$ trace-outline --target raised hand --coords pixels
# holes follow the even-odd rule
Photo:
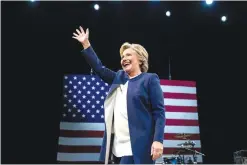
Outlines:
[[[76,29],[76,31],[77,33],[74,32],[72,38],[73,38],[77,40],[83,45],[84,49],[85,49],[90,46],[89,37],[89,31],[90,30],[86,29],[86,34],[84,31],[82,27],[80,25],[79,29],[81,30]]]

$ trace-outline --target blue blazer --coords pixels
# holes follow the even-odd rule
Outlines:
[[[133,155],[135,164],[153,164],[154,162],[151,156],[151,146],[154,141],[157,141],[163,144],[165,123],[165,110],[164,99],[162,90],[160,86],[160,82],[159,78],[157,74],[151,73],[144,73],[132,79],[130,79],[125,71],[121,70],[115,72],[103,66],[100,60],[91,46],[89,48],[82,50],[82,53],[85,58],[87,62],[93,69],[96,74],[104,81],[111,85],[108,94],[109,95],[121,84],[125,84],[126,81],[129,81],[127,95],[127,107],[129,127],[130,136]],[[102,145],[100,155],[100,160],[103,161],[105,160],[106,152],[106,136],[107,132],[105,131]],[[112,147],[112,141],[111,143],[111,149]]]

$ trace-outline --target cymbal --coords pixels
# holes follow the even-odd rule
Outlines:
[[[183,143],[182,143],[176,145],[179,146],[183,148],[195,148],[193,147],[197,144],[193,141],[187,140],[189,141],[187,141]]]
[[[186,139],[191,136],[193,136],[188,134],[182,133],[180,134],[178,134],[174,137],[179,138]]]

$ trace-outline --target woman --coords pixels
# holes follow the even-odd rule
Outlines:
[[[87,62],[93,69],[100,78],[111,85],[109,92],[104,104],[105,116],[105,125],[106,127],[100,154],[100,160],[105,161],[105,164],[108,164],[109,157],[113,155],[113,161],[118,164],[153,164],[155,160],[163,155],[163,142],[165,122],[165,113],[163,93],[160,86],[160,81],[157,75],[153,73],[146,73],[148,69],[148,53],[141,45],[125,43],[120,47],[120,53],[122,70],[115,72],[103,66],[100,60],[97,56],[89,42],[89,31],[87,28],[86,34],[80,25],[80,30],[76,29],[77,33],[72,33],[74,34],[73,38],[79,41],[82,45],[84,49],[82,53]]]

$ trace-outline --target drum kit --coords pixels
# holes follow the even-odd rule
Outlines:
[[[180,147],[174,152],[172,157],[163,157],[163,163],[161,164],[198,164],[197,159],[197,155],[199,155],[206,156],[202,153],[201,153],[194,149],[194,145],[195,147],[196,143],[187,138],[191,136],[192,135],[184,134],[177,134],[175,137],[180,139],[189,140],[187,141],[186,142],[176,145]],[[186,155],[192,155],[192,157],[188,157],[188,156],[185,158]]]

